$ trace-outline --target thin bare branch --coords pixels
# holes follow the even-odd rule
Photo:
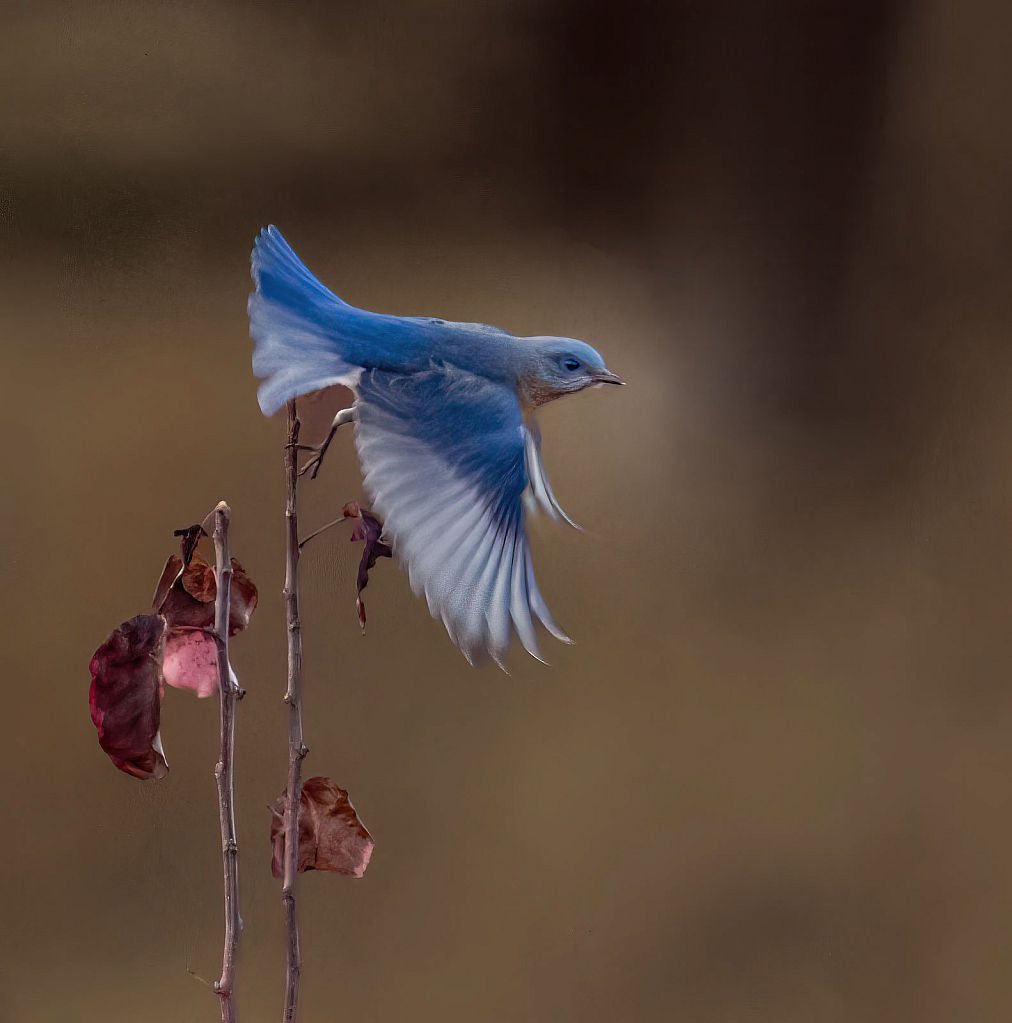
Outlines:
[[[302,647],[298,592],[298,573],[299,551],[297,511],[297,485],[298,479],[297,450],[300,427],[294,398],[287,403],[288,425],[288,442],[285,448],[285,463],[287,486],[286,519],[286,575],[284,593],[288,639],[288,681],[285,699],[289,709],[289,753],[286,809],[284,817],[284,872],[282,898],[288,938],[287,973],[283,1023],[295,1023],[302,964],[296,906],[296,882],[298,874],[298,818],[302,789],[302,762],[308,751],[303,741],[301,710],[301,683]]]
[[[235,705],[240,696],[240,689],[229,664],[228,639],[232,568],[228,542],[230,509],[224,501],[219,503],[214,512],[214,542],[216,557],[215,641],[218,655],[218,676],[220,696],[220,749],[215,771],[217,785],[222,848],[224,884],[224,915],[225,927],[222,972],[213,989],[219,995],[222,1023],[235,1023],[234,980],[235,960],[242,923],[239,911],[238,863],[233,790]]]
[[[300,549],[310,540],[334,526],[347,521],[347,517],[343,515],[331,521],[320,527],[301,540],[298,545]]]

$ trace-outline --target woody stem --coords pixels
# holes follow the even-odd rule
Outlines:
[[[220,701],[220,739],[219,758],[215,768],[218,797],[224,880],[224,913],[225,929],[221,978],[212,987],[219,996],[222,1023],[236,1023],[234,996],[234,976],[236,955],[242,924],[239,908],[238,861],[234,806],[234,729],[236,701],[240,698],[240,691],[230,667],[228,649],[230,597],[232,566],[228,542],[230,509],[223,500],[215,509],[213,537],[216,557],[215,641],[217,654]]]
[[[296,886],[299,853],[298,817],[302,788],[302,761],[308,751],[303,741],[301,710],[301,685],[302,645],[298,593],[298,573],[299,551],[297,509],[297,483],[298,479],[297,450],[300,427],[294,398],[287,403],[288,423],[288,440],[284,456],[287,486],[286,517],[286,576],[283,594],[284,598],[288,639],[288,675],[287,690],[284,698],[289,710],[289,742],[288,773],[284,819],[284,850],[282,899],[288,938],[287,970],[283,1021],[287,1023],[295,1023],[302,964],[296,908]]]

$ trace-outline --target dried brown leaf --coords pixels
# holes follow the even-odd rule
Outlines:
[[[230,589],[229,635],[234,635],[243,630],[248,626],[251,616],[258,604],[258,592],[256,587],[247,575],[241,565],[236,559],[232,557],[231,562],[233,572]]]
[[[190,563],[184,570],[181,557],[173,556],[168,559],[155,593],[153,609],[165,616],[172,627],[211,628],[214,623],[214,604],[217,588],[214,570],[199,553],[194,553]],[[258,591],[235,558],[231,562],[233,571],[230,595],[229,634],[234,635],[246,628],[258,601]]]
[[[299,873],[311,870],[326,870],[346,876],[362,877],[370,860],[374,846],[371,836],[360,821],[347,793],[329,778],[314,777],[304,781],[299,810]],[[272,873],[277,878],[283,878],[284,830],[284,815],[287,804],[287,793],[283,793],[272,807],[271,841],[272,845]]]
[[[216,580],[214,568],[198,553],[194,552],[189,563],[185,568],[180,579],[181,584],[186,593],[199,602],[213,604],[216,596]],[[212,622],[213,620],[213,606],[212,608]]]

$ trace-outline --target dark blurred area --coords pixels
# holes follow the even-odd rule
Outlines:
[[[221,498],[234,508],[233,550],[262,590],[260,608],[232,654],[247,695],[237,715],[237,799],[244,929],[237,982],[239,1017],[251,1023],[280,1016],[285,946],[279,887],[270,876],[269,810],[285,781],[282,419],[263,420],[256,403],[245,312],[249,250],[257,230],[273,221],[322,280],[355,306],[492,323],[522,334],[562,334],[590,341],[631,384],[551,405],[541,418],[554,489],[585,534],[534,524],[535,564],[549,604],[579,645],[550,648],[550,669],[513,653],[510,674],[470,669],[391,563],[373,571],[364,639],[353,608],[357,547],[338,529],[312,542],[303,561],[307,769],[346,786],[378,845],[364,879],[303,876],[304,1020],[824,1022],[1005,1021],[1012,1015],[1012,767],[1007,608],[1012,298],[1012,8],[995,2],[626,4],[538,2],[321,3],[5,3],[0,51],[0,202],[3,416],[7,737],[0,755],[9,809],[0,966],[0,1021],[213,1021],[221,932],[215,703],[170,690],[162,712],[169,777],[145,784],[118,773],[98,747],[87,707],[89,656],[119,621],[145,611],[176,529],[198,520]],[[301,487],[304,532],[363,495],[350,442],[338,437],[319,479]],[[320,436],[342,393],[302,401],[305,438]]]

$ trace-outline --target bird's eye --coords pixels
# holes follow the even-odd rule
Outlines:
[[[580,367],[580,362],[573,358],[566,358],[563,364],[566,369],[572,371],[577,371]]]

